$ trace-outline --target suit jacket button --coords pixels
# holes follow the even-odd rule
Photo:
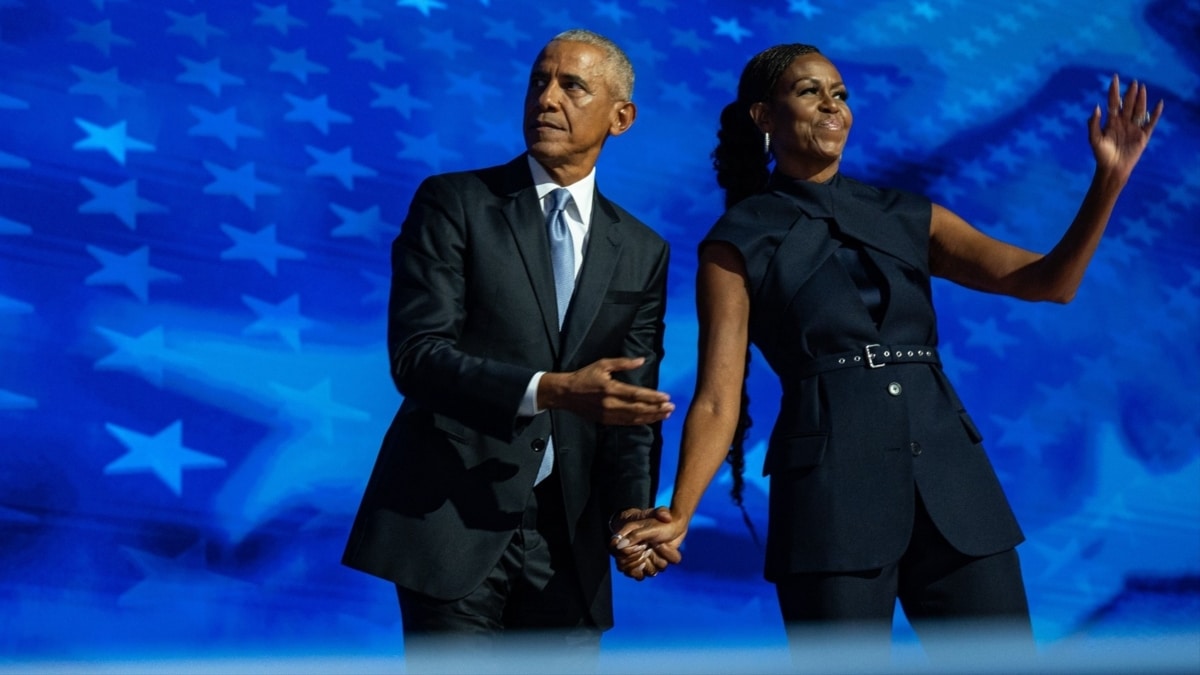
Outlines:
[[[921,445],[917,442],[910,442],[910,448],[911,454],[915,457],[921,455],[922,451]]]
[[[898,396],[902,393],[902,389],[901,385],[897,382],[891,382],[887,387],[888,393],[893,396]]]
[[[530,445],[531,449],[536,452],[540,452],[544,451],[546,447],[546,443],[545,439],[541,438],[535,438]]]

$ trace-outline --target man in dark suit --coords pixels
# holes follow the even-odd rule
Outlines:
[[[525,101],[524,130],[527,153],[500,167],[430,177],[419,187],[394,246],[388,341],[392,374],[404,401],[384,440],[344,554],[344,564],[394,582],[398,589],[408,657],[421,656],[422,638],[453,638],[456,645],[491,647],[501,633],[556,629],[554,636],[595,654],[601,631],[612,626],[609,546],[613,526],[649,514],[661,443],[658,423],[674,409],[667,395],[656,390],[662,347],[668,248],[663,239],[596,190],[594,166],[606,139],[627,132],[637,116],[631,99],[633,72],[625,54],[606,38],[578,29],[553,37],[534,62]],[[566,221],[569,237],[567,286],[552,261],[550,225],[557,216]],[[655,574],[668,562],[648,552],[644,563],[627,572],[636,578]],[[567,191],[561,217],[551,207],[557,187]]]

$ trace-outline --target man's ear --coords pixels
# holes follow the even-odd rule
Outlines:
[[[615,109],[610,128],[610,135],[615,136],[622,134],[632,126],[637,116],[637,109],[635,104],[631,101],[619,102]]]
[[[770,133],[772,124],[767,104],[763,102],[755,102],[750,107],[750,115],[754,123],[762,133]]]

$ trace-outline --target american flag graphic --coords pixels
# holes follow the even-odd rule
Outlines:
[[[616,39],[635,63],[638,118],[632,131],[608,144],[597,172],[600,189],[667,237],[673,247],[664,388],[685,405],[694,384],[696,325],[692,300],[696,243],[722,211],[709,160],[721,108],[733,98],[741,67],[755,52],[782,41],[814,43],[837,64],[849,87],[856,120],[842,170],[861,181],[922,192],[992,235],[1034,250],[1048,250],[1070,222],[1091,177],[1086,121],[1113,74],[1145,82],[1167,108],[1143,161],[1126,189],[1076,302],[1064,307],[1036,305],[935,284],[946,368],[975,419],[1030,540],[1020,548],[1038,639],[1200,626],[1200,161],[1200,3],[1195,0],[861,0],[594,0],[554,3],[529,0],[0,0],[0,614],[0,660],[209,649],[221,652],[315,649],[394,652],[400,640],[398,608],[388,584],[339,566],[341,549],[380,440],[400,400],[390,381],[384,342],[390,245],[418,182],[432,173],[499,164],[521,153],[521,104],[530,64],[546,40],[566,28],[586,27]],[[680,635],[783,640],[772,588],[761,578],[762,556],[726,495],[730,479],[722,473],[693,526],[682,565],[651,584],[616,581],[617,643],[667,622]],[[747,506],[760,532],[765,529],[766,487],[760,468],[778,388],[759,358],[750,377],[757,421],[750,438]],[[667,423],[661,502],[669,500],[682,414]]]

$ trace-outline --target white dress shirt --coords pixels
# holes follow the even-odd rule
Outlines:
[[[585,177],[571,185],[561,186],[554,182],[547,171],[533,158],[527,154],[527,159],[532,175],[534,184],[544,215],[548,217],[550,205],[548,195],[557,188],[564,187],[571,193],[571,199],[564,211],[568,227],[571,233],[574,252],[574,273],[577,281],[583,261],[583,253],[585,249],[589,232],[595,188],[595,168]],[[544,371],[539,371],[531,378],[518,410],[518,416],[533,416],[543,411],[537,407],[537,390]]]

